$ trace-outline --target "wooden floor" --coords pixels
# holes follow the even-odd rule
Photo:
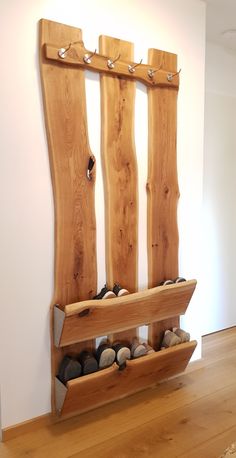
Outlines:
[[[78,417],[61,423],[49,426],[0,444],[0,458],[19,457],[40,458],[109,458],[134,458],[143,457],[172,458],[176,457],[187,458],[218,458],[225,448],[236,440],[236,328],[232,328],[203,338],[203,361],[192,363],[185,374],[121,401],[114,403]]]

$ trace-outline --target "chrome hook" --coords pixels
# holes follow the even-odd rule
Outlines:
[[[140,62],[134,65],[130,65],[129,64],[128,69],[130,73],[134,73],[135,72],[135,68],[139,66],[139,64],[140,66],[143,60],[143,58],[142,60],[141,58]]]
[[[81,43],[80,39],[79,41],[71,42],[69,44],[66,48],[63,47],[59,49],[58,53],[59,57],[63,59],[65,58],[67,53],[71,47],[72,45],[76,44]]]
[[[147,73],[148,73],[149,78],[152,79],[155,73],[159,71],[161,69],[162,65],[162,62],[156,70],[150,69],[149,69]]]
[[[179,75],[181,71],[181,68],[179,71],[173,74],[171,73],[167,74],[167,80],[170,82],[172,82],[174,76]]]
[[[67,48],[63,48],[63,47],[59,49],[58,54],[61,59],[64,59],[66,57],[67,53],[71,47],[72,43],[69,43],[69,44]]]
[[[114,69],[114,63],[121,57],[120,53],[117,58],[113,60],[112,59],[108,59],[107,64],[108,68],[110,69]]]
[[[95,51],[93,53],[89,54],[85,54],[84,59],[83,57],[83,61],[87,64],[90,64],[91,62],[91,58],[96,54],[97,50],[95,48]]]

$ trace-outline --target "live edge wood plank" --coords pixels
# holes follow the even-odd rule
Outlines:
[[[136,65],[131,59],[126,61],[119,59],[115,64],[113,69],[110,69],[107,64],[108,59],[112,59],[113,55],[107,56],[96,53],[91,59],[91,63],[87,63],[83,60],[85,55],[91,55],[93,53],[85,48],[82,41],[78,43],[72,44],[64,56],[64,58],[59,57],[59,48],[50,44],[45,44],[45,57],[58,62],[58,63],[70,65],[79,67],[96,72],[118,76],[129,79],[138,80],[150,87],[160,86],[161,87],[170,87],[177,88],[179,84],[179,74],[175,75],[172,80],[168,80],[168,71],[164,71],[149,65],[142,64],[138,64],[133,73],[129,71],[129,65]],[[148,71],[153,70],[153,77],[148,77]],[[68,46],[68,44],[61,40],[61,46]]]
[[[45,59],[43,51],[43,46],[47,40],[52,40],[60,46],[61,42],[82,39],[82,33],[79,29],[43,19],[41,23],[40,46],[42,84],[49,152],[53,186],[56,222],[55,245],[55,282],[54,303],[67,304],[73,301],[91,298],[97,293],[96,236],[95,203],[94,193],[95,185],[95,173],[93,173],[92,180],[88,180],[86,175],[88,163],[91,153],[88,136],[84,71],[80,68],[59,65],[55,62]]]
[[[55,254],[54,295],[51,306],[51,329],[53,328],[54,304],[58,302],[62,305],[79,300],[93,297],[97,290],[96,237],[95,202],[94,192],[96,175],[94,169],[91,181],[86,178],[87,165],[91,154],[88,137],[84,72],[82,68],[60,65],[56,61],[45,59],[44,46],[46,42],[53,42],[56,46],[61,47],[61,43],[82,40],[82,33],[80,29],[43,19],[40,22],[39,53],[45,118],[54,197],[55,217]],[[51,331],[52,373],[52,408],[55,412],[54,385],[55,376],[58,372],[58,366],[64,354],[63,349],[55,349],[53,332]],[[84,342],[85,347],[93,348],[94,342]],[[70,350],[79,353],[79,345]]]
[[[179,240],[177,222],[177,207],[179,196],[177,169],[176,139],[177,133],[177,98],[178,90],[174,89],[157,87],[148,89],[148,113],[149,119],[148,142],[149,146],[148,161],[147,202],[148,268],[148,283],[150,288],[164,280],[169,279],[175,279],[178,275],[178,244]],[[177,71],[177,56],[174,54],[154,49],[149,49],[148,58],[148,64],[155,66],[160,66],[164,69],[174,73]],[[161,340],[164,330],[170,327],[179,325],[179,318],[177,315],[171,322],[165,321],[161,324],[159,323],[151,325],[149,329],[149,341],[155,347],[157,343],[156,339]]]
[[[171,318],[185,313],[196,286],[196,280],[191,280],[186,282],[163,287],[159,287],[118,298],[114,298],[103,300],[99,300],[85,301],[78,303],[67,305],[63,312],[55,306],[55,324],[58,328],[55,333],[55,345],[64,346],[102,335],[106,335],[107,331],[114,332],[119,332],[142,325]]]
[[[57,405],[62,417],[66,417],[87,411],[115,400],[121,399],[129,395],[144,389],[176,374],[183,372],[187,365],[197,344],[196,340],[183,344],[139,358],[135,360],[127,361],[127,365],[125,369],[120,372],[115,364],[111,367],[92,374],[69,381],[66,387],[58,381],[58,400]]]
[[[132,293],[137,291],[138,268],[137,264],[138,256],[138,193],[137,162],[134,138],[134,118],[135,82],[117,76],[101,74],[100,78],[101,94],[101,105],[102,127],[101,137],[102,143],[102,159],[104,179],[105,197],[106,241],[106,270],[108,287],[113,288],[114,283],[118,283]],[[121,55],[124,60],[133,60],[133,43],[105,36],[99,36],[99,49],[102,54],[114,56]],[[136,334],[136,330],[131,331],[127,334],[110,336],[111,340],[118,339],[124,340],[128,337],[129,341]]]

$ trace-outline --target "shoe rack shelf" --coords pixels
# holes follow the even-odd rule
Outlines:
[[[178,245],[177,208],[179,193],[177,171],[176,138],[177,100],[179,84],[179,76],[176,54],[149,48],[147,64],[135,65],[134,60],[134,45],[127,41],[105,36],[99,37],[99,50],[95,55],[84,46],[81,29],[43,19],[40,22],[40,65],[45,118],[55,209],[55,263],[54,294],[50,308],[51,329],[52,381],[52,412],[63,419],[81,413],[136,392],[183,371],[187,365],[196,346],[195,341],[180,344],[159,352],[165,330],[179,326],[179,316],[185,313],[196,286],[196,280],[160,287],[162,280],[178,278]],[[89,178],[87,174],[88,164],[92,153],[89,143],[87,119],[85,83],[85,70],[97,71],[100,75],[101,105],[101,150],[105,203],[105,232],[106,282],[110,289],[117,282],[131,293],[126,296],[98,301],[92,299],[97,293],[97,264],[95,199],[96,161]],[[125,369],[121,371],[116,364],[92,374],[86,375],[62,384],[57,377],[59,367],[64,355],[76,356],[83,349],[95,351],[95,338],[108,334],[111,341],[132,342],[132,338],[138,335],[137,327],[148,324],[148,342],[157,351],[146,356],[128,361]],[[148,289],[138,292],[138,172],[134,131],[136,81],[140,81],[147,86],[148,108],[148,173],[146,186],[147,196],[147,233]],[[108,67],[108,60],[115,66]]]
[[[102,300],[89,300],[67,305],[61,310],[58,305],[54,307],[54,342],[57,347],[61,347],[84,341],[112,333],[123,331],[140,326],[163,320],[180,315],[185,313],[196,286],[196,280],[166,286],[162,286],[153,288],[121,297],[113,298]]]
[[[121,399],[127,396],[175,375],[184,371],[193,352],[196,346],[196,341],[186,343],[183,343],[177,346],[153,353],[147,356],[128,361],[124,370],[119,370],[118,366],[114,363],[111,367],[67,382],[66,386],[56,379],[56,412],[64,418],[84,412],[108,403],[112,401]]]

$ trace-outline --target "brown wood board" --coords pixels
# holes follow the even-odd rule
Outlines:
[[[115,76],[101,75],[101,92],[102,136],[102,154],[105,194],[106,242],[106,266],[107,282],[110,288],[117,282],[132,293],[137,291],[137,260],[138,248],[137,243],[138,231],[137,227],[138,215],[137,176],[137,164],[134,140],[134,118],[135,82]],[[99,40],[99,51],[115,59],[118,55],[125,60],[133,60],[133,43],[105,36],[101,36]],[[113,339],[129,340],[136,334],[136,330],[114,335]]]
[[[71,302],[92,298],[97,289],[96,238],[95,206],[94,199],[95,171],[91,182],[87,179],[86,175],[89,158],[91,154],[88,137],[87,126],[85,86],[84,71],[80,68],[74,68],[46,59],[44,53],[44,46],[46,42],[51,42],[60,47],[65,46],[72,41],[82,40],[82,33],[79,29],[43,19],[40,23],[40,62],[45,116],[54,196],[55,216],[55,260],[54,295],[51,308],[52,326],[53,328],[53,308],[55,303],[59,303],[62,307]],[[53,381],[58,369],[58,364],[64,353],[54,348],[52,336],[52,369]],[[86,342],[85,346],[91,346],[93,342]]]
[[[92,374],[69,381],[66,387],[59,382],[59,392],[61,388],[65,398],[60,412],[63,417],[69,416],[84,412],[134,393],[153,385],[167,378],[184,371],[198,342],[192,341],[187,343],[181,344],[131,361],[127,361],[127,367],[121,372],[115,364],[108,368]]]
[[[178,238],[177,215],[177,206],[179,195],[177,172],[176,142],[177,128],[177,89],[171,88],[161,88],[157,87],[148,89],[148,111],[149,123],[148,144],[149,148],[148,157],[147,205],[147,234],[148,238],[147,242],[148,256],[148,283],[150,288],[159,285],[161,281],[168,279],[175,279],[178,275]],[[177,55],[154,49],[149,49],[148,58],[148,63],[154,66],[158,66],[162,65],[162,68],[174,73],[177,71]],[[149,337],[150,343],[156,347],[164,330],[168,329],[174,325],[179,326],[179,318],[169,321],[162,321],[162,330],[159,323],[153,324],[149,327]]]
[[[45,44],[45,52],[46,58],[59,62],[63,61],[64,64],[83,67],[84,69],[96,72],[109,74],[119,76],[133,80],[138,80],[148,86],[178,87],[179,83],[179,76],[177,73],[172,80],[168,79],[168,71],[164,71],[161,69],[148,65],[136,63],[130,60],[125,61],[120,58],[116,62],[114,68],[108,68],[108,62],[111,58],[111,56],[105,56],[97,53],[93,55],[93,52],[87,50],[81,42],[77,43],[72,42],[71,45],[67,51],[64,51],[61,58],[59,54],[60,50],[56,46],[49,44]],[[91,56],[89,63],[83,60],[86,55]],[[151,69],[152,73],[152,76],[147,76]],[[132,73],[132,67],[135,67]],[[131,66],[131,72],[129,69]]]
[[[59,325],[59,331],[55,337],[55,345],[64,346],[77,342],[92,338],[99,335],[105,335],[109,332],[119,332],[130,329],[157,321],[162,321],[168,318],[172,318],[185,313],[196,286],[196,280],[186,282],[167,286],[158,287],[135,293],[122,297],[103,300],[86,301],[66,306],[64,313],[55,306],[55,323]]]

